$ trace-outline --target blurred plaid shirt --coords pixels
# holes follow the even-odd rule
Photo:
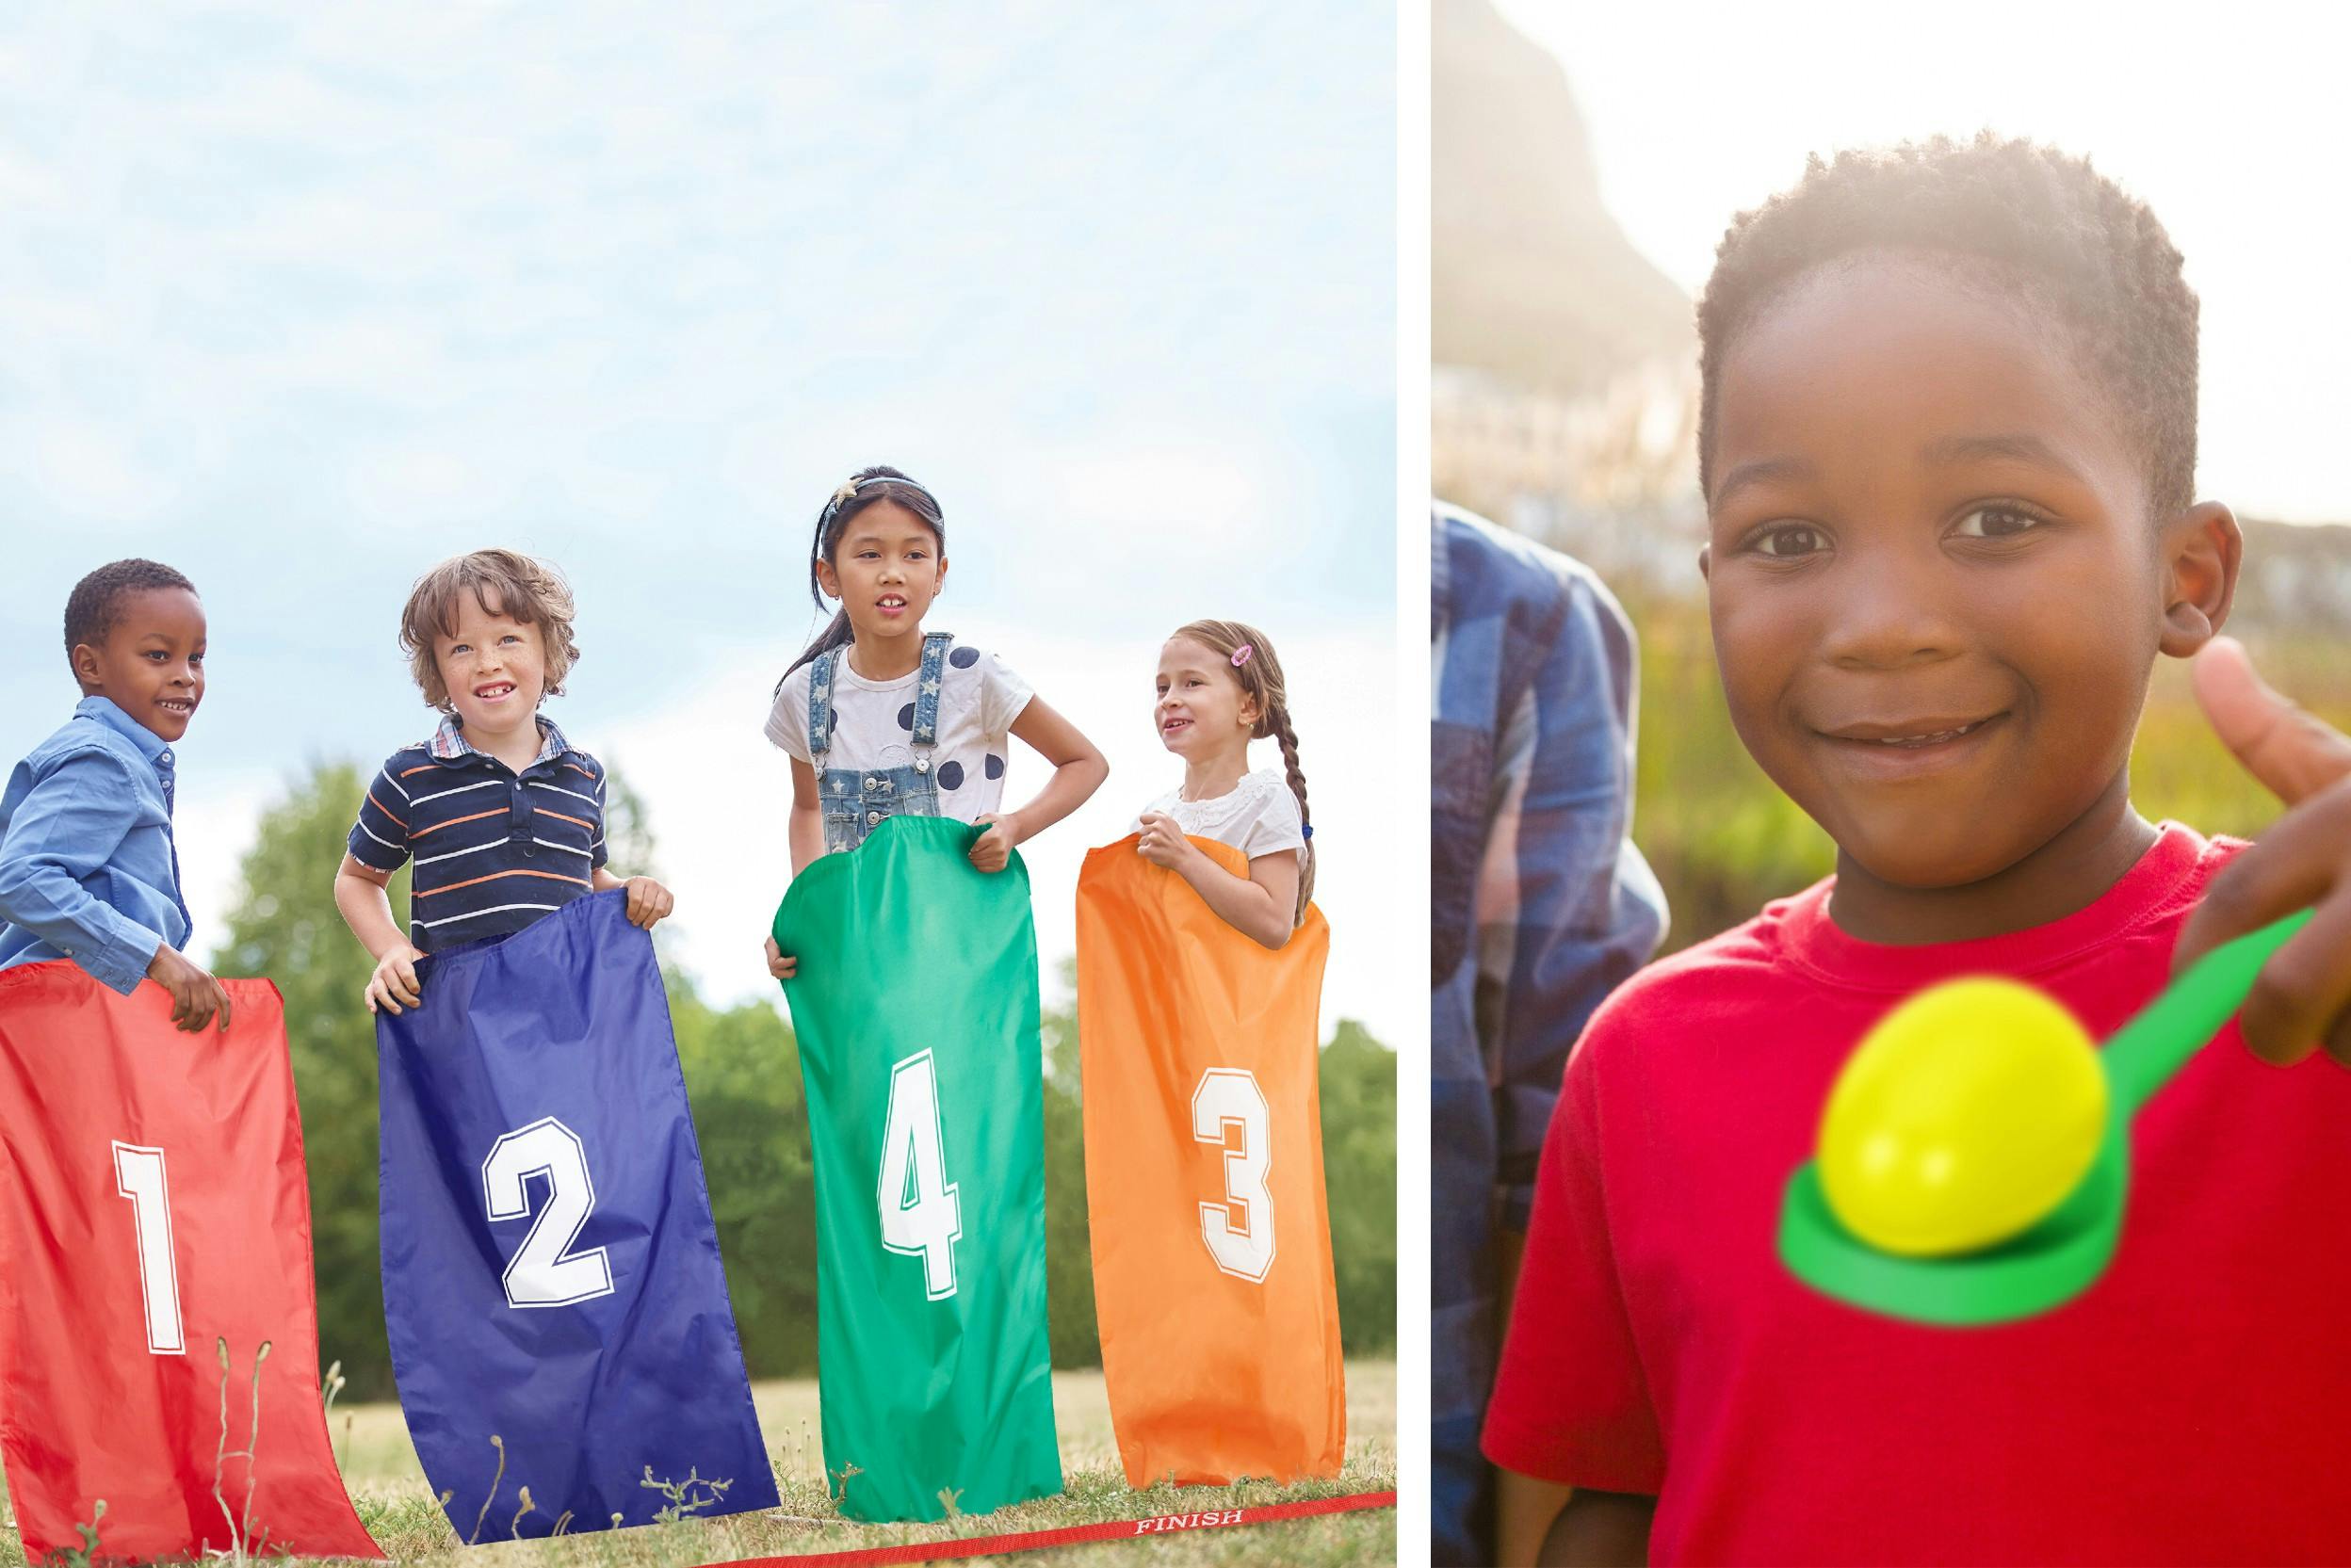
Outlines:
[[[1438,507],[1432,518],[1432,1392],[1435,1554],[1437,1563],[1491,1561],[1488,1478],[1476,1444],[1498,1350],[1499,1227],[1524,1235],[1539,1154],[1571,1047],[1598,1002],[1651,955],[1665,929],[1664,895],[1629,837],[1637,654],[1629,622],[1610,592],[1583,565],[1466,514]]]

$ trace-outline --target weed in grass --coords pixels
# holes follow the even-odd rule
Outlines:
[[[91,1520],[87,1524],[76,1524],[75,1530],[82,1540],[81,1548],[64,1547],[54,1548],[43,1559],[44,1568],[90,1568],[98,1549],[99,1536],[98,1526],[105,1514],[107,1506],[104,1498],[95,1500]]]
[[[507,1461],[502,1435],[495,1433],[489,1439],[497,1453],[497,1463],[492,1487],[481,1507],[473,1531],[467,1538],[466,1544],[471,1545],[476,1544],[491,1505],[502,1484]]]
[[[262,1370],[272,1347],[267,1339],[258,1345],[250,1379],[251,1414],[245,1447],[229,1450],[228,1396],[232,1359],[225,1337],[216,1337],[217,1357],[222,1374],[219,1415],[219,1436],[212,1493],[229,1530],[230,1545],[226,1552],[213,1551],[207,1555],[224,1559],[239,1568],[244,1568],[262,1543],[251,1535],[251,1514],[258,1482],[254,1473],[258,1441]],[[241,1511],[232,1512],[224,1490],[226,1462],[241,1458],[246,1463],[246,1487]]]
[[[518,1487],[518,1499],[521,1505],[510,1525],[510,1539],[519,1540],[519,1527],[521,1519],[536,1510],[527,1484]]]
[[[656,1512],[654,1523],[672,1524],[701,1511],[717,1506],[733,1483],[733,1478],[706,1480],[698,1477],[698,1466],[689,1468],[689,1475],[682,1481],[655,1479],[648,1464],[644,1469],[640,1487],[657,1490],[667,1500],[663,1508]],[[708,1495],[695,1495],[696,1487],[706,1489]]]

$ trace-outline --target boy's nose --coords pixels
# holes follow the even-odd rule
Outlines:
[[[1844,570],[1844,591],[1827,604],[1823,655],[1832,665],[1857,670],[1889,669],[1952,656],[1967,640],[1949,596],[1949,587],[1935,564],[1910,561],[1901,552],[1878,551],[1873,559],[1855,560]]]

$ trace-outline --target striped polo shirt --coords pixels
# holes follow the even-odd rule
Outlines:
[[[555,724],[542,715],[543,746],[537,758],[517,776],[507,765],[469,745],[455,716],[448,716],[430,740],[396,752],[371,782],[347,843],[351,856],[387,874],[413,856],[409,941],[422,952],[443,951],[465,943],[506,937],[592,889],[592,871],[605,865],[605,770],[592,756],[570,747]]]

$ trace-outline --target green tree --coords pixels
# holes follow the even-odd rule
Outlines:
[[[383,1397],[393,1389],[381,1295],[377,1195],[378,1134],[375,1031],[363,997],[374,962],[349,931],[333,903],[332,882],[365,788],[355,767],[322,762],[261,816],[253,846],[242,862],[243,887],[212,965],[221,975],[268,977],[284,998],[285,1024],[304,1130],[322,1360],[342,1360],[354,1396]],[[396,913],[406,909],[409,877],[403,868],[389,889]]]
[[[1396,1053],[1383,1046],[1357,1021],[1341,1020],[1321,1054],[1319,1075],[1326,1186],[1344,1346],[1349,1355],[1393,1354],[1396,1340],[1397,1208]]]
[[[755,1377],[805,1376],[816,1369],[817,1269],[812,1151],[796,1041],[772,1003],[754,999],[721,1012],[703,1004],[687,976],[665,969],[673,1018],[738,1327],[748,1366]]]

